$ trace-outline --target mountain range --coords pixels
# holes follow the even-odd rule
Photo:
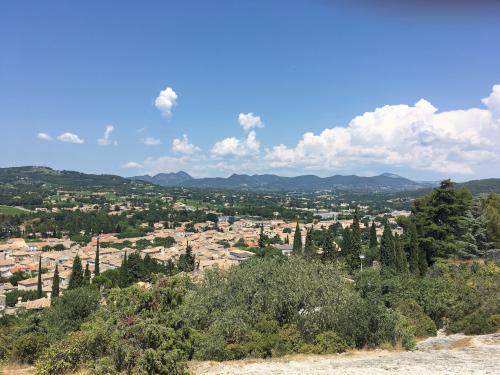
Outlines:
[[[148,175],[129,177],[133,180],[140,180],[167,187],[182,187],[262,191],[301,191],[334,190],[379,191],[395,191],[414,190],[436,186],[434,182],[418,182],[390,173],[384,173],[376,176],[366,177],[351,175],[336,175],[329,177],[320,177],[313,175],[304,175],[293,177],[284,177],[271,174],[256,175],[234,174],[226,178],[217,177],[213,178],[194,178],[185,172],[181,171],[176,173],[160,173],[153,176]]]

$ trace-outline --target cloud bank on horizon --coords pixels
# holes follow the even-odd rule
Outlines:
[[[238,122],[246,134],[243,138],[229,137],[216,142],[208,153],[202,154],[200,148],[189,143],[187,135],[173,141],[172,151],[183,154],[183,157],[168,156],[149,158],[142,163],[132,162],[127,166],[140,168],[142,172],[152,174],[184,168],[196,174],[211,171],[243,172],[296,171],[312,170],[317,171],[349,171],[363,165],[373,165],[386,168],[399,167],[428,171],[468,175],[474,173],[476,167],[485,163],[498,163],[500,159],[500,85],[494,85],[490,95],[481,100],[485,108],[460,109],[441,112],[427,100],[422,99],[413,105],[401,104],[384,106],[354,117],[346,126],[337,126],[325,129],[318,134],[305,132],[295,145],[276,144],[262,152],[255,128],[264,127],[261,118],[253,113],[239,113]]]
[[[214,175],[222,172],[261,173],[278,171],[298,174],[303,171],[352,171],[367,166],[389,169],[408,168],[415,170],[468,175],[474,174],[477,167],[500,162],[500,85],[494,85],[490,94],[481,100],[484,108],[475,108],[440,111],[427,100],[421,99],[413,105],[401,104],[383,106],[354,117],[346,126],[334,126],[317,133],[305,132],[295,145],[276,144],[262,149],[256,132],[265,126],[260,115],[253,113],[239,113],[237,120],[243,131],[242,137],[232,136],[216,141],[210,149],[205,151],[191,142],[187,134],[172,140],[171,154],[158,157],[148,157],[142,161],[132,160],[124,163],[120,167],[132,169],[139,173],[153,174],[184,169],[196,175]],[[172,109],[177,103],[178,96],[172,88],[167,86],[156,99],[155,105],[165,117],[172,118]],[[62,142],[81,144],[85,141],[75,133],[66,132],[54,138]],[[100,146],[112,145],[118,142],[110,139],[115,127],[108,124],[102,137],[97,140]],[[146,146],[161,145],[160,139],[147,137],[140,141]],[[44,141],[53,141],[53,137],[46,133],[39,132],[37,138]]]

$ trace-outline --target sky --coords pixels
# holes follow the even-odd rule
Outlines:
[[[0,126],[4,140],[0,149],[0,166],[40,165],[92,173],[109,173],[127,176],[184,170],[196,177],[228,176],[234,173],[327,176],[337,174],[373,175],[389,171],[417,180],[451,178],[457,181],[500,176],[500,4],[491,0],[427,0],[399,2],[394,0],[271,0],[93,1],[4,1],[0,5]]]

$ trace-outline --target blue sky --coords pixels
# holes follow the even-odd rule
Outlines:
[[[400,8],[390,1],[380,0],[376,6],[364,1],[329,0],[247,1],[19,1],[0,4],[0,124],[4,138],[0,166],[41,165],[87,172],[127,175],[185,170],[196,176],[225,176],[235,173],[276,173],[284,175],[315,173],[319,175],[396,173],[417,179],[500,177],[500,85],[500,55],[500,8],[484,0],[456,7],[444,0],[437,6],[410,1],[414,5]]]

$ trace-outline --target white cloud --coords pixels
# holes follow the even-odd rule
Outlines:
[[[158,96],[155,101],[155,105],[158,110],[160,110],[165,117],[170,117],[172,114],[172,108],[177,105],[177,100],[178,96],[175,92],[171,87],[166,87],[164,91],[163,89]]]
[[[102,146],[106,146],[111,144],[116,145],[118,144],[117,141],[112,141],[110,138],[111,135],[114,130],[114,128],[112,125],[108,125],[107,127],[106,125],[105,131],[102,138],[99,138],[97,142],[98,142],[98,144]]]
[[[163,157],[153,158],[151,157],[146,159],[143,163],[142,166],[147,173],[152,175],[163,172],[176,172],[180,170],[185,166],[189,160],[187,157],[181,157],[161,156]]]
[[[57,139],[62,142],[71,143],[80,144],[84,143],[84,140],[82,139],[77,135],[73,133],[67,132],[58,136]]]
[[[143,144],[148,146],[159,145],[161,143],[160,139],[155,138],[151,137],[147,137],[142,140]]]
[[[320,170],[337,169],[351,169],[372,164],[386,165],[449,173],[473,174],[476,164],[484,162],[494,162],[500,160],[500,120],[495,120],[495,111],[500,110],[500,86],[496,85],[490,96],[482,101],[489,109],[475,108],[440,112],[428,101],[421,99],[414,106],[404,105],[388,105],[363,114],[352,119],[347,127],[333,127],[316,134],[309,132],[305,133],[295,147],[290,148],[282,144],[267,150],[264,159],[273,167],[316,169]]]
[[[250,112],[246,114],[242,113],[239,114],[238,119],[239,124],[242,126],[245,131],[248,131],[254,128],[263,128],[264,126],[260,116],[258,116]]]
[[[500,119],[500,85],[494,85],[492,91],[492,92],[489,97],[482,99],[482,101],[490,111],[491,111],[495,118]]]
[[[174,139],[172,143],[172,151],[176,153],[190,155],[198,151],[200,151],[200,149],[193,144],[189,142],[188,136],[185,133],[182,138],[183,139]]]
[[[217,157],[230,156],[242,156],[255,155],[259,153],[260,147],[260,142],[256,138],[256,134],[254,130],[250,131],[245,139],[238,139],[234,137],[227,138],[221,141],[215,143],[211,151],[212,155]]]
[[[41,132],[37,134],[37,138],[45,141],[51,141],[54,139],[49,135],[45,133]]]
[[[134,168],[132,169],[142,168],[142,165],[139,163],[132,161],[131,161],[122,165],[122,168]]]

